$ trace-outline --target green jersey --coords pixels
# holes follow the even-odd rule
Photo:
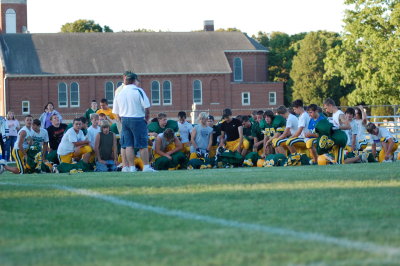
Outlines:
[[[168,120],[166,125],[165,128],[162,128],[160,127],[158,122],[153,122],[148,125],[148,129],[150,133],[153,132],[158,134],[162,133],[168,128],[172,129],[174,132],[178,132],[179,130],[178,124],[177,121],[172,120]]]
[[[281,154],[277,153],[279,154],[271,154],[269,155],[265,158],[264,167],[280,166],[284,166],[287,161],[287,157],[285,155]]]
[[[282,134],[284,132],[286,124],[286,120],[282,116],[278,115],[276,116],[275,116],[271,124],[269,124],[264,120],[263,119],[264,123],[262,124],[262,128],[261,128],[265,136],[272,137],[276,134],[274,133],[280,133]]]
[[[322,135],[331,136],[333,132],[332,130],[333,126],[327,119],[321,119],[315,126],[315,132],[320,136]]]
[[[264,133],[263,135],[262,131],[260,127],[260,124],[257,122],[255,122],[252,127],[252,131],[251,133],[254,138],[257,138],[257,141],[263,140],[264,138]]]
[[[86,118],[88,122],[88,126],[90,127],[92,123],[91,122],[90,116],[92,113],[96,113],[97,110],[94,111],[93,109],[89,108],[88,108],[85,113],[84,117]]]

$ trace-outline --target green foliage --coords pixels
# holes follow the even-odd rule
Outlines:
[[[122,30],[124,31],[121,32],[156,32],[156,31],[149,29],[144,29],[144,28],[142,29],[138,28],[140,29],[135,29],[131,31]],[[162,30],[158,31],[161,32],[161,31]]]
[[[225,29],[221,28],[214,31],[219,32],[241,32],[241,30],[236,28],[229,28]]]
[[[96,23],[92,20],[79,19],[71,23],[67,23],[61,26],[61,32],[65,33],[78,32],[87,32],[85,33],[92,32],[113,32],[113,31],[109,26],[105,25],[103,29],[100,25]]]
[[[293,59],[293,63],[290,75],[294,82],[293,89],[293,97],[297,99],[301,99],[308,104],[312,103],[321,105],[327,97],[334,99],[336,103],[339,103],[341,97],[347,94],[348,89],[340,86],[340,78],[336,77],[332,77],[328,79],[324,78],[325,70],[324,60],[328,50],[335,47],[340,43],[340,39],[337,33],[322,31],[311,32],[306,35],[304,39],[297,43],[298,54]]]
[[[349,102],[354,105],[363,102],[370,104],[400,104],[400,98],[400,2],[396,0],[348,0],[344,2],[353,8],[346,11],[345,18],[345,25],[343,39],[343,43],[328,52],[328,56],[326,60],[327,76],[343,77],[342,84],[354,84],[356,88],[349,96]]]

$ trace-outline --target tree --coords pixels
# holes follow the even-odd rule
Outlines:
[[[329,51],[326,61],[327,73],[327,77],[342,77],[342,84],[354,84],[356,88],[348,97],[349,103],[353,105],[363,102],[367,104],[400,104],[400,98],[400,0],[346,0],[345,3],[354,7],[350,10],[346,10],[344,22],[345,24],[342,44]]]
[[[92,20],[79,19],[81,20],[76,20],[75,22],[63,24],[61,28],[61,32],[65,33],[72,32],[113,32],[111,28],[110,27],[106,25],[104,27],[104,31],[103,28]]]
[[[280,32],[273,32],[269,34],[260,31],[257,36],[253,36],[256,40],[269,49],[268,60],[268,76],[270,81],[279,82],[284,82],[284,101],[285,105],[289,105],[291,103],[292,95],[292,88],[293,82],[289,74],[291,70],[292,66],[292,62],[293,58],[296,53],[296,43],[304,38],[307,33],[301,33],[289,36],[288,34]]]
[[[297,99],[301,99],[306,103],[322,104],[325,98],[329,97],[334,99],[338,104],[341,97],[346,94],[348,89],[340,86],[340,78],[336,77],[328,78],[324,78],[325,70],[324,60],[329,49],[333,48],[339,44],[340,42],[339,34],[331,32],[321,31],[308,33],[303,40],[298,43],[299,47],[298,53],[293,59],[293,63],[290,75],[293,80],[293,97]]]

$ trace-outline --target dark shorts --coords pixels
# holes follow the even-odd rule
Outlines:
[[[140,148],[147,148],[148,144],[148,135],[147,124],[144,118],[138,118],[122,117],[122,126],[121,143],[121,147],[124,148],[130,147],[142,149]]]

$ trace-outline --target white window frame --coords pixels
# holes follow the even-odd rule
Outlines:
[[[58,107],[61,108],[67,108],[68,106],[68,86],[65,82],[61,82],[59,83],[58,84],[58,92],[57,96],[58,100]],[[60,102],[60,85],[63,84],[65,85],[66,92],[65,90],[65,97],[66,97],[65,101],[65,105],[61,105]]]
[[[74,81],[75,82],[71,82],[70,87],[70,107],[80,107],[80,87],[79,83]],[[77,84],[77,91],[78,89],[77,94],[78,98],[77,99],[77,104],[72,104],[72,84],[75,84],[73,83]]]
[[[30,114],[30,101],[22,101],[22,113],[23,115],[27,115]],[[24,104],[27,104],[27,107],[28,111],[26,112],[24,112]]]
[[[200,80],[194,80],[193,83],[193,91],[192,89],[193,95],[193,103],[198,104],[196,105],[201,105],[202,103],[202,95],[203,97],[202,90],[202,81]],[[196,102],[195,99],[195,83],[198,81],[200,87],[199,92],[200,90],[200,101]]]
[[[269,105],[276,105],[277,103],[276,92],[269,92]],[[273,100],[275,101],[271,101],[271,98],[275,99]]]
[[[6,33],[16,33],[17,31],[17,15],[15,10],[11,8],[9,9],[7,9],[5,14],[6,18],[5,20],[6,22]]]
[[[234,81],[237,82],[242,82],[243,80],[243,60],[239,57],[235,57],[233,61],[233,71]],[[240,80],[238,77],[237,79],[236,72],[236,61],[239,60],[240,60],[240,76],[241,74]]]
[[[104,98],[108,100],[109,106],[112,106],[113,104],[114,99],[115,95],[115,87],[113,82],[111,81],[106,81],[104,87]],[[112,86],[112,99],[107,98],[107,84],[111,84]]]
[[[246,105],[246,106],[251,104],[250,95],[251,95],[250,92],[243,92],[241,93],[242,97],[242,105]],[[245,95],[247,95],[247,97],[248,103],[245,103]]]
[[[163,83],[163,92],[162,97],[163,95],[162,99],[163,97],[163,105],[172,105],[172,82],[169,80],[165,80]],[[169,89],[170,97],[170,101],[169,103],[165,103],[164,90],[165,85],[168,81],[169,85]]]
[[[157,80],[153,80],[150,85],[151,102],[151,104],[157,106],[161,105],[161,99],[160,86],[160,82]],[[158,85],[158,102],[154,102],[153,96],[153,92],[157,91],[155,90],[153,90],[153,83],[157,83]]]

